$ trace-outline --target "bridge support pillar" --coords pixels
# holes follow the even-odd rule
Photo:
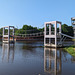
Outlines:
[[[71,19],[72,27],[73,25],[74,35],[74,46],[75,44],[75,17],[72,17]]]
[[[3,28],[3,38],[2,39],[3,43],[14,43],[14,26],[6,26],[4,27]],[[12,28],[12,29],[11,30],[11,28]]]
[[[61,38],[61,34],[58,33],[61,33],[61,22],[57,21],[53,21],[51,22],[45,22],[44,35],[44,46],[57,47],[58,45],[57,39],[60,38]],[[59,24],[59,29],[58,27]]]

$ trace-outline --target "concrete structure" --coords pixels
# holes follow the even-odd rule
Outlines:
[[[75,17],[72,17],[71,19],[72,27],[73,25],[74,35],[74,46],[75,44]]]
[[[58,46],[57,39],[60,38],[61,38],[61,22],[57,21],[53,21],[51,22],[45,22],[44,35],[44,46],[47,46],[51,47],[49,46],[53,47],[57,47]],[[59,30],[57,30],[58,26],[59,24]],[[53,27],[53,25],[54,25],[54,26]],[[60,34],[59,35],[59,33],[60,33]],[[54,42],[53,43],[53,41],[54,41]]]
[[[71,21],[74,31],[74,38],[75,36],[75,17],[73,17],[72,16]]]
[[[3,43],[14,43],[14,26],[6,26],[4,27],[3,28],[3,40],[2,38]],[[10,36],[10,30],[12,27],[12,32]],[[6,35],[5,30],[5,29],[8,31]],[[11,38],[11,39],[10,40],[10,38]]]

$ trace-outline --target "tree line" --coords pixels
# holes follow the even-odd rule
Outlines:
[[[34,27],[30,25],[23,25],[23,27],[19,29],[15,28],[15,35],[22,34],[29,34],[34,33],[43,32],[44,31],[44,27],[42,28],[40,28]],[[73,31],[73,27],[71,26],[66,25],[68,24],[63,24],[62,27],[62,33],[72,36],[74,35]],[[3,32],[1,27],[0,31],[0,35],[2,35],[2,31]],[[7,33],[7,29],[6,28],[5,33]],[[12,31],[13,30],[10,30],[10,34]],[[54,30],[53,26],[52,27]],[[59,29],[58,27],[57,30]]]

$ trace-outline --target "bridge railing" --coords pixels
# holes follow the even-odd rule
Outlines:
[[[35,33],[27,34],[23,34],[15,33],[15,36],[27,37],[31,37],[40,36],[44,36],[44,32],[38,32],[40,33]],[[54,35],[55,34],[54,31],[51,31],[51,35]],[[49,35],[49,31],[48,32],[47,30],[46,35]],[[58,34],[57,32],[57,36],[60,36],[59,32]]]
[[[38,33],[27,34],[20,34],[16,33],[18,34],[15,33],[15,36],[27,37],[32,37],[39,36],[43,36],[44,34],[44,32],[40,32]]]

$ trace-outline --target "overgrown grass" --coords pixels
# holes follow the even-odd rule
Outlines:
[[[72,39],[72,41],[75,41],[75,39]]]
[[[75,45],[72,45],[72,46],[64,48],[65,52],[66,51],[71,55],[75,57]]]

